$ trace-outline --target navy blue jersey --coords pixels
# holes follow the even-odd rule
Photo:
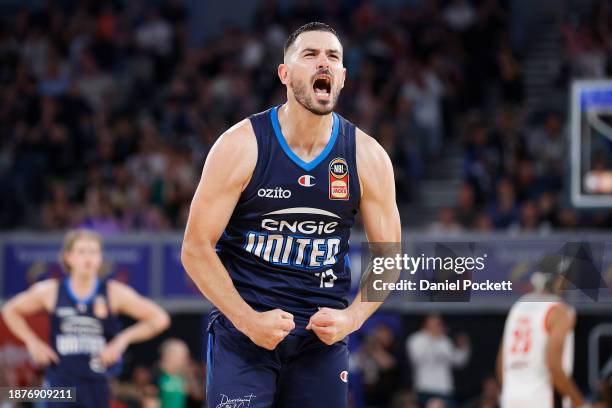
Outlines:
[[[329,142],[317,158],[307,163],[303,161],[290,150],[281,132],[276,107],[250,117],[258,145],[258,159],[250,181],[242,193],[217,247],[218,255],[229,273],[237,290],[244,300],[256,310],[263,311],[279,308],[293,314],[298,329],[303,329],[310,317],[321,307],[341,309],[347,307],[351,276],[348,259],[350,229],[353,225],[360,201],[360,189],[356,165],[355,125],[333,113],[333,127]],[[213,310],[212,318],[219,313]]]
[[[56,305],[51,315],[50,334],[51,345],[60,358],[59,364],[54,364],[48,367],[46,374],[49,377],[77,378],[83,380],[106,380],[109,373],[101,363],[98,356],[107,343],[118,331],[119,323],[116,317],[111,312],[108,300],[107,287],[107,281],[97,281],[95,288],[87,298],[79,299],[71,288],[70,279],[68,278],[59,282]]]

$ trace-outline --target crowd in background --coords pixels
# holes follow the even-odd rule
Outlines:
[[[572,230],[583,228],[612,228],[611,212],[603,210],[581,213],[573,209],[569,203],[569,161],[570,157],[567,114],[557,111],[527,112],[517,89],[516,98],[505,97],[499,108],[491,112],[485,110],[473,111],[462,117],[460,139],[464,147],[464,183],[460,189],[455,208],[444,208],[433,230],[455,233],[467,229],[482,231],[507,230],[514,232],[526,232],[545,233],[553,229]],[[562,45],[562,64],[555,82],[557,88],[568,91],[572,78],[602,79],[612,74],[612,2],[602,1],[586,16],[571,15],[560,25]],[[509,57],[500,56],[500,71],[502,75],[511,67],[520,73],[520,61],[507,62]],[[612,143],[607,142],[607,151],[598,152],[605,156],[605,167],[612,166]]]
[[[463,144],[465,152],[464,180],[455,208],[444,209],[439,220],[446,229],[531,229],[611,226],[611,219],[603,215],[584,217],[562,204],[567,152],[564,115],[552,111],[540,126],[527,127],[523,109],[522,55],[515,51],[510,36],[510,14],[503,0],[417,0],[408,2],[397,11],[378,8],[371,2],[297,2],[283,10],[273,1],[263,1],[248,29],[229,28],[217,37],[193,48],[188,40],[192,24],[187,4],[179,0],[152,2],[49,1],[40,9],[23,8],[2,17],[0,38],[0,229],[62,230],[72,226],[92,227],[103,233],[182,229],[206,154],[218,136],[233,123],[284,100],[286,92],[275,74],[287,33],[306,21],[323,20],[337,29],[342,38],[348,77],[337,111],[377,138],[392,158],[395,167],[399,204],[419,200],[419,183],[450,144]],[[611,44],[609,6],[600,6],[592,19],[562,25],[567,67],[559,86],[566,86],[567,78],[577,75],[602,76],[607,73]]]

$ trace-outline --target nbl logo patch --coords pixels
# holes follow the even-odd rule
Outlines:
[[[329,165],[329,200],[349,200],[349,181],[348,166],[346,160],[343,158],[334,158]]]

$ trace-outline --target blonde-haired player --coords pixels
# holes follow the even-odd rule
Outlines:
[[[35,363],[46,367],[45,378],[46,384],[51,387],[76,387],[76,406],[93,407],[108,407],[110,402],[107,368],[118,362],[128,345],[149,339],[169,326],[169,317],[161,308],[126,285],[111,279],[101,280],[98,275],[102,265],[102,242],[100,236],[94,232],[82,229],[71,231],[66,235],[60,260],[69,275],[63,280],[49,279],[35,284],[6,303],[2,310],[2,316],[7,326],[26,346]],[[27,324],[25,317],[44,311],[50,314],[51,344],[44,343]],[[116,314],[124,314],[136,320],[135,324],[117,333]]]

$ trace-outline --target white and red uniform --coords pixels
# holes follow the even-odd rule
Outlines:
[[[552,379],[546,361],[546,355],[549,333],[546,324],[547,316],[553,308],[564,305],[560,298],[552,295],[534,294],[529,294],[524,296],[512,306],[505,324],[503,339],[503,384],[501,400],[501,408],[551,408],[555,407]],[[574,336],[572,331],[565,340],[562,358],[562,364],[565,372],[570,376],[573,366]]]

